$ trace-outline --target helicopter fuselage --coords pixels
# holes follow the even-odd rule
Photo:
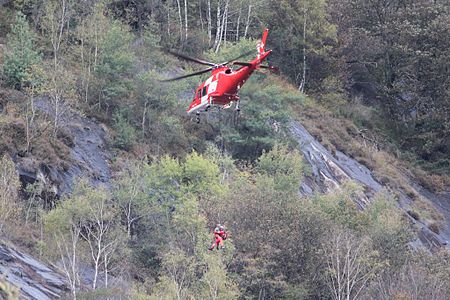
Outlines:
[[[188,113],[197,112],[207,109],[212,106],[218,106],[224,108],[230,107],[232,103],[239,101],[238,93],[240,89],[253,72],[258,69],[262,61],[270,55],[271,50],[269,50],[258,54],[256,58],[242,66],[236,70],[233,70],[226,66],[221,66],[213,70],[211,76],[199,86],[196,90],[194,98],[187,110]]]

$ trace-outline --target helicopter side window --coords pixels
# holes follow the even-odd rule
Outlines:
[[[228,69],[224,72],[227,74],[231,74],[231,69]]]
[[[207,93],[207,86],[204,86],[202,90],[202,96],[205,96]]]
[[[200,88],[197,92],[197,94],[196,98],[201,98],[201,92]]]

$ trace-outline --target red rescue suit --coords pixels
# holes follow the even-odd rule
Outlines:
[[[215,241],[211,246],[209,249],[209,250],[213,250],[215,246],[218,250],[220,245],[220,248],[224,248],[224,246],[223,239],[224,241],[227,237],[227,234],[224,229],[223,227],[216,227],[214,231],[214,235]]]

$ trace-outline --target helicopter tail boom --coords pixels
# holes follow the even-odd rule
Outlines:
[[[263,54],[265,52],[266,42],[268,35],[268,31],[270,30],[266,29],[265,29],[263,33],[262,39],[258,46],[258,50],[259,54]]]

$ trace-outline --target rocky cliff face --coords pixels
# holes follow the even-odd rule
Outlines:
[[[51,187],[52,192],[58,196],[60,196],[70,191],[75,180],[81,177],[89,179],[94,185],[103,184],[108,185],[111,175],[109,163],[110,159],[110,154],[107,150],[108,138],[108,134],[104,126],[88,118],[67,110],[61,117],[61,122],[63,130],[69,135],[72,140],[70,160],[67,169],[63,170],[58,169],[53,166],[41,164],[38,169],[31,169],[27,168],[27,163],[25,159],[18,158],[16,163],[22,181],[26,183],[32,183],[38,180],[44,181],[46,185]],[[50,115],[54,114],[53,109],[45,98],[36,99],[36,106],[42,111]]]
[[[68,291],[68,285],[63,275],[54,268],[38,261],[29,255],[18,250],[0,241],[0,274],[8,282],[19,289],[21,299],[37,299],[42,300],[59,298]]]
[[[108,185],[111,178],[109,163],[111,153],[107,151],[108,137],[106,129],[101,125],[90,119],[68,111],[62,118],[63,127],[70,135],[73,141],[70,153],[70,161],[67,169],[63,170],[58,169],[53,166],[41,164],[38,169],[31,169],[27,167],[26,158],[17,157],[16,166],[23,183],[32,183],[38,180],[43,182],[54,196],[58,197],[70,191],[75,180],[80,177],[88,178],[94,185],[103,184]],[[64,276],[56,268],[50,267],[22,252],[0,241],[0,275],[9,283],[20,290],[20,297],[24,299],[54,299],[59,298],[69,290]],[[36,103],[39,109],[47,113],[52,113],[45,99],[37,99]]]
[[[372,173],[368,168],[341,152],[336,151],[335,157],[324,147],[299,123],[295,121],[291,123],[289,128],[292,136],[298,141],[302,153],[311,166],[312,174],[303,181],[301,187],[300,192],[305,195],[310,195],[317,192],[329,192],[339,187],[346,181],[350,179],[355,181],[364,187],[365,196],[358,200],[358,205],[362,209],[369,203],[374,194],[380,191],[384,187],[374,177]],[[424,246],[428,249],[432,250],[444,246],[449,247],[448,242],[450,239],[450,194],[436,195],[416,184],[413,186],[418,194],[434,205],[446,218],[446,224],[439,234],[432,232],[425,224],[420,221],[415,219],[407,213],[410,204],[413,200],[402,191],[398,191],[399,198],[398,205],[410,219],[417,229],[419,240],[412,243],[412,246]]]
[[[369,169],[338,150],[334,156],[324,147],[298,122],[291,122],[289,129],[292,135],[298,142],[302,153],[311,166],[311,175],[306,177],[301,186],[300,192],[305,195],[311,195],[317,192],[329,192],[339,188],[346,180],[354,180],[364,187],[365,194],[357,203],[362,210],[367,206],[374,194],[380,191],[383,187],[374,177]],[[66,171],[57,171],[50,168],[30,174],[20,173],[35,180],[40,176],[49,180],[54,184],[56,193],[69,192],[74,179],[79,176],[88,176],[94,184],[108,184],[111,174],[108,161],[111,154],[107,150],[107,134],[104,128],[92,120],[74,114],[65,119],[66,127],[73,136],[73,146],[71,150],[72,163]],[[0,272],[8,282],[20,289],[20,296],[25,299],[55,299],[67,292],[68,288],[63,275],[59,271],[40,262],[30,256],[0,242]],[[408,203],[413,202],[403,193],[399,192],[399,206],[411,220],[417,229],[419,238],[410,244],[414,247],[423,247],[433,250],[446,244],[450,237],[450,194],[436,195],[416,185],[416,191],[435,205],[446,217],[447,226],[437,235],[425,226],[426,225],[408,215]]]

